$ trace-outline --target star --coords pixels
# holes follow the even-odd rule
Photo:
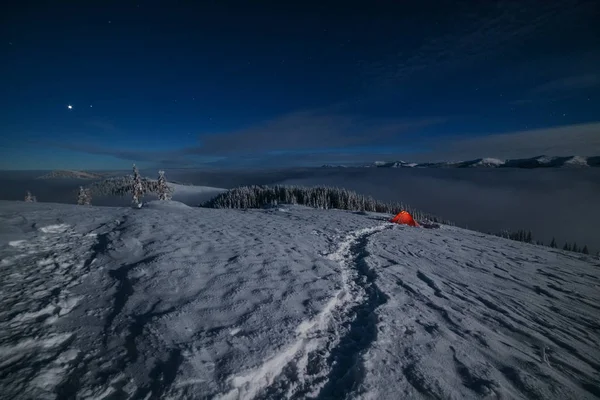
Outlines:
[[[94,106],[90,105],[90,109],[91,108]]]
[[[72,105],[68,105],[67,107],[69,110],[73,109],[73,106]]]

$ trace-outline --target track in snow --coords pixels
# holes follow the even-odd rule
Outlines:
[[[356,388],[363,374],[360,359],[363,351],[376,339],[377,319],[374,312],[377,307],[385,302],[385,296],[374,283],[375,274],[370,269],[364,260],[367,254],[366,247],[371,236],[390,227],[389,223],[353,231],[344,238],[327,258],[337,262],[340,268],[341,286],[319,314],[298,326],[296,340],[255,369],[229,379],[231,390],[219,397],[223,399],[252,399],[259,395],[263,398],[297,398],[314,397],[319,398],[344,397]]]

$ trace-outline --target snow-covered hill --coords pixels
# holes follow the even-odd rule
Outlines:
[[[469,167],[499,167],[503,165],[504,165],[505,161],[503,160],[498,159],[494,158],[484,158],[476,160],[475,160],[470,163],[464,166]]]
[[[120,176],[106,179],[96,182],[89,186],[94,198],[93,203],[103,205],[125,205],[131,203],[131,196],[130,192],[131,184],[131,177],[127,176]],[[166,182],[172,191],[172,197],[174,201],[197,205],[207,201],[221,193],[225,192],[227,189],[212,187],[191,185],[178,183]],[[154,193],[150,192],[144,196],[143,201],[155,200],[158,196]],[[156,179],[144,178],[148,182],[156,182]]]
[[[385,215],[292,207],[244,211],[191,208],[176,202],[151,202],[145,209],[90,207],[44,203],[0,202],[0,393],[9,399],[74,398],[114,399],[173,398],[269,399],[314,397],[380,399],[419,398],[477,398],[592,399],[600,396],[600,260],[583,255],[515,242],[447,226],[436,229],[411,228],[387,223]]]

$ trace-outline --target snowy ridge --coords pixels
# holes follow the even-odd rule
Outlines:
[[[527,168],[525,169],[538,168],[585,167],[596,167],[600,166],[600,157],[569,156],[565,157],[549,156],[544,155],[535,157],[522,159],[512,159],[502,160],[495,158],[481,158],[463,161],[446,161],[438,162],[410,163],[403,161],[376,161],[371,164],[365,165],[365,167],[388,168]]]
[[[231,384],[235,388],[220,398],[227,399],[252,399],[262,390],[270,386],[290,361],[296,358],[297,380],[285,393],[286,397],[294,396],[294,388],[311,386],[311,395],[317,395],[326,382],[316,383],[317,379],[322,381],[327,371],[322,372],[316,376],[309,376],[307,371],[309,359],[313,352],[323,350],[327,353],[319,357],[325,358],[328,352],[326,349],[335,346],[339,341],[340,332],[335,327],[340,325],[340,319],[347,315],[350,308],[355,304],[363,302],[366,296],[363,288],[355,283],[357,272],[353,267],[353,258],[352,247],[360,239],[381,231],[386,228],[387,224],[369,228],[363,228],[349,234],[327,258],[338,263],[340,267],[341,288],[335,292],[330,300],[316,317],[308,321],[303,321],[296,330],[297,336],[295,342],[251,372],[231,378]],[[314,356],[310,361],[316,363]]]
[[[579,156],[573,156],[568,159],[568,160],[564,162],[564,166],[581,167],[589,167],[588,163],[587,158]]]
[[[153,202],[143,209],[88,207],[43,203],[0,202],[0,316],[0,391],[6,398],[183,399],[210,398],[246,399],[317,398],[361,399],[436,398],[595,399],[600,397],[600,267],[598,258],[522,243],[442,225],[439,229],[414,228],[387,223],[387,215],[312,209],[294,206],[264,210],[222,210],[187,207],[174,202]]]
[[[478,160],[471,165],[468,166],[471,167],[497,167],[503,165],[506,161],[494,158],[484,158],[479,160]]]

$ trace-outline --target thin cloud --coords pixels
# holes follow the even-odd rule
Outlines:
[[[563,126],[490,135],[460,140],[456,138],[445,140],[430,152],[418,155],[419,161],[447,160],[462,160],[483,157],[493,157],[501,159],[516,158],[526,158],[540,155],[559,156],[577,155],[584,156],[600,156],[600,122],[591,123]]]
[[[548,31],[562,25],[567,20],[574,20],[577,16],[589,14],[590,4],[580,0],[561,0],[550,2],[518,2],[508,1],[480,2],[476,4],[472,2],[458,1],[453,4],[458,10],[452,14],[452,21],[441,20],[442,24],[447,23],[447,30],[440,32],[416,32],[427,38],[412,51],[406,51],[374,61],[361,63],[361,68],[366,75],[372,79],[369,83],[375,82],[378,87],[407,82],[417,75],[425,74],[430,78],[440,78],[454,71],[471,67],[481,63],[493,63],[500,57],[506,57],[523,43],[535,39],[545,37]]]
[[[200,137],[201,145],[194,152],[205,154],[221,155],[234,153],[259,152],[265,152],[275,150],[300,150],[330,148],[341,148],[371,145],[383,145],[403,134],[416,132],[423,128],[445,122],[446,118],[438,117],[430,117],[418,119],[383,119],[363,118],[354,116],[325,114],[310,111],[287,114],[256,126],[228,133],[205,135]]]
[[[596,74],[587,74],[581,75],[571,76],[547,82],[535,88],[531,92],[534,94],[544,94],[558,92],[580,90],[593,88],[600,85],[600,75]]]
[[[332,114],[315,111],[302,111],[283,115],[255,126],[231,132],[201,135],[199,145],[179,149],[150,151],[142,150],[122,150],[91,143],[53,142],[45,144],[77,152],[100,155],[106,155],[135,162],[152,162],[162,165],[214,165],[232,163],[239,165],[257,163],[290,164],[305,163],[325,163],[332,159],[343,161],[351,159],[358,160],[359,156],[354,152],[344,155],[338,149],[357,149],[367,147],[385,146],[398,140],[403,134],[415,134],[424,128],[446,122],[446,117],[431,117],[416,119],[377,119],[338,114]]]
[[[549,81],[535,87],[527,92],[524,98],[513,100],[508,103],[516,106],[526,106],[532,104],[562,101],[577,97],[583,90],[593,89],[600,86],[600,75],[593,73],[587,73],[589,74],[572,75]]]

